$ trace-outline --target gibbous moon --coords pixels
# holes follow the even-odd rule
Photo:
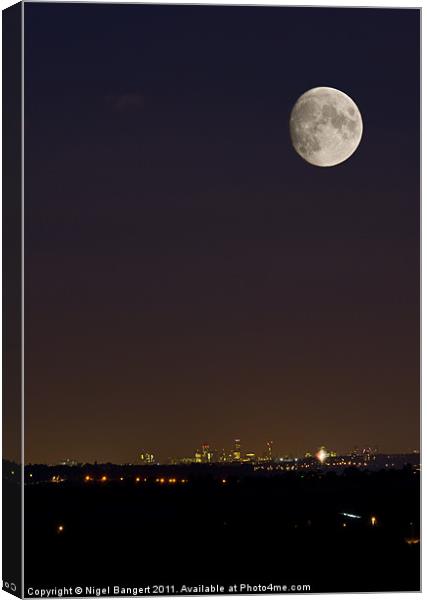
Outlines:
[[[361,140],[363,128],[362,118],[358,108],[354,101],[342,91],[329,87],[317,87],[307,91],[296,102],[292,110],[290,118],[290,133],[293,146],[297,153],[310,164],[322,167],[328,167],[336,165],[348,159],[356,150]]]

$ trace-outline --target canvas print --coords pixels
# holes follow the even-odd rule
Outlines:
[[[420,10],[373,8],[24,2],[3,13],[4,186],[3,190],[5,322],[4,347],[4,590],[26,598],[418,591],[420,582]]]

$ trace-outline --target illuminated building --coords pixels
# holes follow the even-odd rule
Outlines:
[[[140,454],[140,459],[143,464],[154,464],[155,460],[154,454],[152,452],[144,451]]]
[[[202,462],[206,463],[210,463],[214,462],[214,453],[211,449],[209,444],[206,443],[202,445]]]
[[[205,443],[203,444],[202,445],[202,461],[205,462],[210,462],[210,449],[209,444]]]
[[[361,454],[360,450],[358,446],[355,446],[351,451],[350,455],[352,456],[350,457],[357,457],[361,455]]]
[[[273,441],[268,441],[267,444],[267,458],[269,461],[273,461]]]
[[[219,462],[229,462],[230,458],[230,456],[226,453],[225,449],[223,449],[220,454],[219,457]]]
[[[234,442],[234,447],[232,455],[233,459],[233,461],[238,462],[236,461],[241,461],[241,444],[240,439],[235,439]]]
[[[256,458],[257,460],[256,454],[252,452],[249,452],[244,455],[243,462],[248,462],[252,463],[256,462]]]
[[[351,457],[360,461],[364,462],[370,462],[374,461],[378,452],[378,447],[371,446],[367,446],[360,448],[356,446],[351,453]]]
[[[71,466],[71,467],[80,465],[79,464],[78,461],[68,458],[58,463],[62,466]]]
[[[215,462],[215,451],[211,449],[209,444],[203,443],[201,449],[196,449],[192,462],[201,463],[207,464]],[[179,461],[183,463],[183,460]]]

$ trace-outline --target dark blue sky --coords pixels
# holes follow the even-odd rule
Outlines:
[[[419,14],[418,10],[60,4],[25,4],[25,35],[26,401],[28,460],[53,461],[69,455],[81,460],[135,460],[141,448],[152,449],[163,457],[188,454],[204,440],[222,449],[238,436],[247,450],[262,451],[265,440],[275,439],[277,451],[298,453],[324,444],[341,452],[357,444],[375,444],[391,452],[419,448]],[[304,162],[291,148],[287,123],[292,106],[301,93],[317,85],[339,88],[355,100],[364,120],[364,134],[359,149],[349,160],[334,168],[316,168]]]

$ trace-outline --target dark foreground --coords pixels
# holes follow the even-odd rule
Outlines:
[[[289,473],[268,477],[253,476],[229,477],[226,481],[212,474],[187,480],[161,483],[149,479],[116,481],[27,485],[25,489],[26,567],[26,587],[79,586],[142,586],[159,584],[180,586],[221,584],[225,586],[244,583],[252,584],[309,585],[312,592],[416,591],[420,589],[419,500],[419,473],[409,468],[397,471],[328,473]]]

